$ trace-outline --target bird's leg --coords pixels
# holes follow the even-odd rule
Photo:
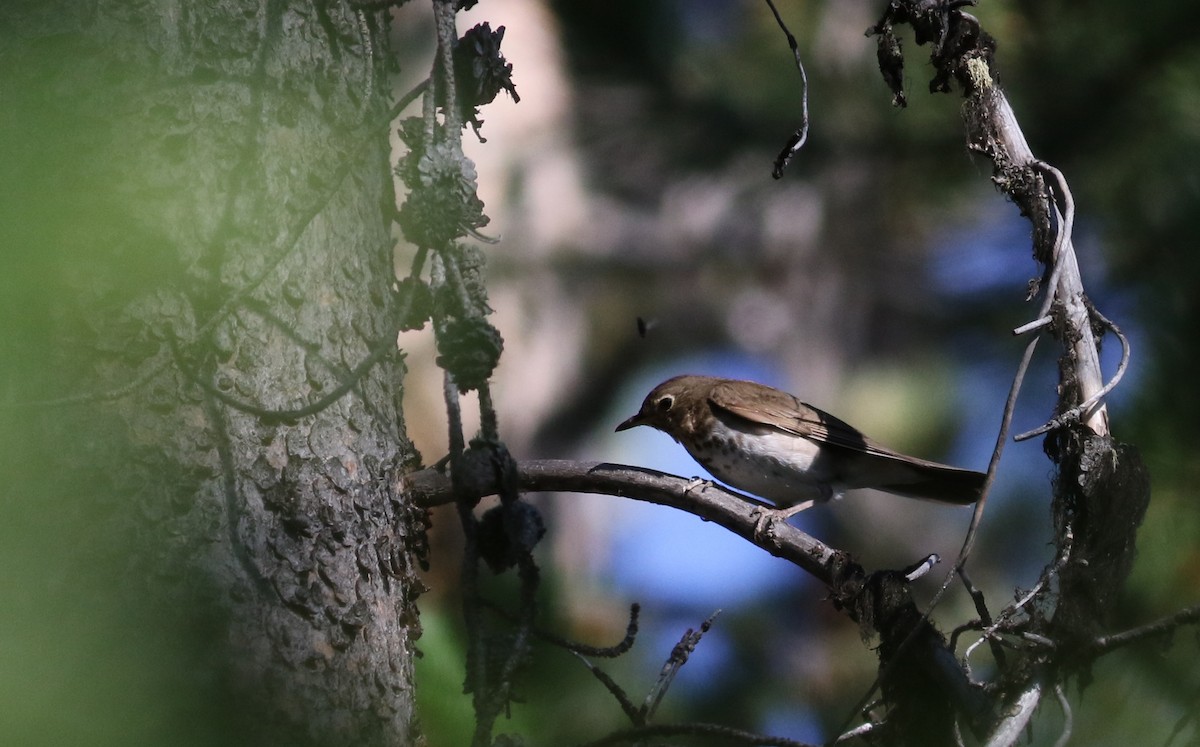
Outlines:
[[[820,482],[817,486],[818,493],[816,497],[778,508],[759,506],[754,510],[757,517],[754,533],[754,540],[758,543],[772,533],[775,522],[785,522],[793,516],[810,508],[818,503],[825,503],[841,495],[839,491],[835,491],[832,485]]]
[[[817,503],[818,499],[811,499],[783,508],[772,508],[764,506],[757,506],[754,511],[757,516],[754,533],[754,540],[759,543],[773,532],[775,522],[785,522],[791,517],[811,507]]]

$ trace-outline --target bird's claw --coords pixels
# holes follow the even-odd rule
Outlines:
[[[769,538],[773,537],[775,524],[778,518],[778,510],[760,506],[754,509],[753,514],[756,517],[753,537],[756,544],[761,544]]]
[[[754,532],[754,539],[756,543],[760,543],[764,540],[773,536],[776,522],[786,523],[791,517],[812,507],[818,501],[810,499],[785,508],[773,508],[765,506],[757,506],[752,513],[757,517]]]

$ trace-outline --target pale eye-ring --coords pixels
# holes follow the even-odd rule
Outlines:
[[[674,399],[672,395],[665,395],[656,401],[656,409],[661,412],[667,412],[673,407]]]

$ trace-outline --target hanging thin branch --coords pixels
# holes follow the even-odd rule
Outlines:
[[[786,25],[772,0],[765,0],[772,12],[777,23],[785,35],[794,58],[801,80],[801,121],[799,125],[775,160],[772,175],[776,179],[781,179],[784,171],[793,157],[807,142],[809,130],[809,105],[808,101],[809,91],[808,79],[799,50],[797,41]]]

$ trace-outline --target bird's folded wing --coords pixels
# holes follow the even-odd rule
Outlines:
[[[947,465],[906,455],[888,448],[874,441],[849,424],[784,392],[765,386],[758,390],[754,402],[738,396],[727,384],[714,385],[709,402],[715,407],[748,421],[823,443],[881,457],[932,467],[946,467]]]
[[[978,498],[985,474],[902,454],[872,441],[852,426],[781,391],[765,387],[757,391],[752,401],[720,383],[713,388],[709,401],[715,412],[848,451],[859,459],[876,460],[876,466],[867,471],[844,470],[845,487],[871,487],[911,497],[958,504],[970,504]],[[868,474],[870,479],[854,480],[854,474]]]

